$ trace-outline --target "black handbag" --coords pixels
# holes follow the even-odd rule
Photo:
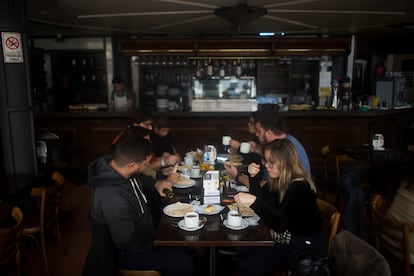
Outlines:
[[[300,259],[296,262],[290,275],[293,276],[335,276],[335,265],[334,260],[331,256],[326,253],[314,253]]]

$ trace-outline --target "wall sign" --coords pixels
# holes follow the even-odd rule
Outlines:
[[[22,46],[21,33],[3,32],[1,33],[3,50],[4,59],[4,63],[22,63],[24,62]]]

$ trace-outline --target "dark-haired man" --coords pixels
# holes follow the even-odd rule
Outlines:
[[[117,76],[113,78],[112,82],[114,90],[113,90],[110,98],[109,107],[111,109],[125,110],[125,111],[130,109],[133,107],[134,101],[134,94],[131,90],[126,87],[122,78],[118,76]]]
[[[161,209],[161,199],[164,195],[163,189],[172,190],[172,182],[165,180],[158,180],[142,174],[149,163],[152,153],[151,143],[145,138],[134,135],[122,135],[114,147],[113,156],[102,157],[94,161],[89,165],[88,182],[92,189],[92,202],[90,212],[93,241],[84,270],[84,275],[97,275],[94,270],[100,270],[108,260],[115,262],[117,267],[127,269],[158,270],[164,275],[191,275],[193,267],[191,257],[183,250],[174,248],[154,247],[153,240],[156,224],[152,213],[161,211],[153,208]],[[97,259],[95,255],[102,256],[103,252],[98,249],[106,242],[113,244],[113,248],[109,250],[104,258]],[[109,233],[109,238],[102,240],[102,234]],[[107,257],[114,253],[113,259]]]

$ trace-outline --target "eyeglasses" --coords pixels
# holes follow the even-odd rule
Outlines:
[[[261,159],[261,161],[262,165],[269,168],[273,168],[275,162],[270,160],[270,161],[265,160],[267,159]]]

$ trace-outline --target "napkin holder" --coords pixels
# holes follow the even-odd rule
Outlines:
[[[221,203],[220,192],[220,188],[219,184],[220,178],[220,174],[218,170],[214,170],[212,171],[207,171],[203,176],[203,203],[206,204],[219,204]]]

